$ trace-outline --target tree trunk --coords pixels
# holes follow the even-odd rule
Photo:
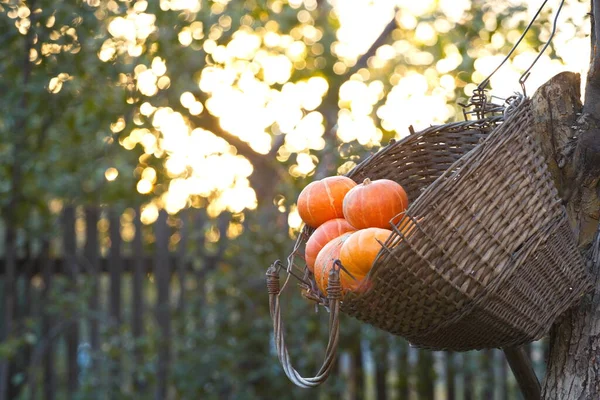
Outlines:
[[[562,316],[552,330],[548,366],[542,394],[542,399],[600,399],[600,233],[598,221],[600,213],[600,131],[597,127],[600,119],[600,86],[592,78],[597,75],[592,61],[592,69],[586,89],[586,106],[582,106],[580,99],[580,83],[578,74],[564,73],[557,75],[538,90],[533,98],[536,127],[548,162],[548,166],[567,209],[568,216],[577,238],[579,247],[592,275],[594,290],[584,296],[580,303]]]

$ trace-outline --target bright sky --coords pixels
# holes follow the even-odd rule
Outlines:
[[[296,83],[289,82],[293,68],[304,68],[306,54],[324,52],[319,40],[323,34],[312,26],[310,13],[299,10],[298,19],[302,24],[288,35],[281,32],[277,23],[271,20],[261,32],[247,27],[236,32],[232,40],[223,46],[219,41],[222,30],[231,24],[231,18],[224,14],[217,25],[209,29],[197,21],[183,28],[178,38],[183,47],[197,40],[218,64],[203,69],[196,88],[209,95],[209,100],[202,104],[191,91],[181,92],[180,103],[194,116],[208,111],[220,119],[221,127],[248,143],[258,153],[267,154],[271,149],[273,135],[285,135],[284,143],[277,156],[280,161],[294,161],[289,171],[292,176],[301,177],[311,174],[320,160],[314,155],[324,148],[323,116],[316,111],[328,89],[328,81],[317,75]],[[190,196],[198,195],[209,198],[208,213],[214,216],[225,210],[235,213],[256,207],[256,197],[247,180],[254,167],[225,141],[211,132],[191,127],[184,116],[168,107],[153,107],[151,97],[169,86],[171,78],[165,61],[156,56],[149,66],[139,64],[134,71],[138,90],[150,99],[140,107],[140,113],[151,121],[153,129],[135,128],[120,144],[130,150],[140,143],[147,155],[164,159],[166,170],[172,179],[167,193],[148,203],[141,216],[146,224],[154,221],[159,206],[174,214],[189,204]],[[407,41],[398,40],[379,49],[371,62],[374,69],[402,54],[410,54],[412,64],[432,65],[425,74],[410,69],[390,76],[393,88],[388,92],[381,81],[358,77],[341,86],[338,138],[342,142],[356,141],[366,147],[379,146],[383,133],[371,116],[377,103],[384,99],[384,104],[375,111],[385,129],[404,137],[410,124],[418,128],[446,121],[454,117],[456,77],[462,57],[455,45],[445,47],[445,58],[435,61],[430,53],[420,51]],[[414,32],[416,42],[436,43],[438,35],[460,23],[471,5],[470,0],[332,0],[341,23],[334,49],[340,59],[355,59],[368,48],[394,15],[401,27]],[[566,70],[584,73],[588,61],[580,55],[589,53],[589,24],[584,20],[589,6],[587,2],[568,1],[561,15],[562,21],[573,20],[571,24],[562,23],[554,41],[558,53],[565,61],[565,65],[547,55],[542,56],[527,84],[529,93],[556,73]],[[110,22],[109,28],[112,38],[106,41],[98,57],[108,62],[118,54],[139,55],[145,40],[156,28],[154,15],[146,14],[146,1],[138,1],[131,12]],[[492,94],[505,98],[519,89],[518,78],[537,54],[533,49],[518,53],[491,80]],[[498,53],[508,38],[499,33],[493,35],[490,44],[480,48],[471,81],[480,82],[503,59]],[[141,171],[137,189],[141,193],[152,193],[156,181],[156,170],[146,166]],[[197,1],[161,1],[161,8],[181,9],[201,7]],[[511,42],[521,33],[515,28],[519,15],[506,21]],[[437,9],[446,16],[432,24],[419,18]],[[535,13],[541,1],[525,0],[527,20]],[[298,8],[303,2],[307,8],[316,6],[315,0],[290,0],[289,5]],[[105,175],[108,180],[118,179],[118,171],[111,167]],[[289,220],[291,227],[298,227],[299,219],[293,211]],[[112,128],[116,132],[123,129],[124,124],[117,121]],[[467,84],[464,95],[470,95],[475,85]],[[333,70],[342,70],[347,67],[341,62]],[[53,87],[57,88],[62,79],[56,78]]]

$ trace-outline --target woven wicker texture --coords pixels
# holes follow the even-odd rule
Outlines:
[[[346,295],[341,306],[342,312],[394,334],[404,336],[416,347],[459,351],[520,345],[542,337],[559,315],[576,302],[589,287],[589,280],[538,144],[532,132],[532,116],[529,99],[514,97],[502,116],[432,127],[389,145],[354,168],[347,176],[360,183],[364,178],[396,180],[405,188],[411,203],[403,219],[393,228],[394,232],[386,242],[364,284],[364,290]],[[304,269],[301,286],[306,297],[326,305],[329,301],[317,291],[312,274],[295,262],[312,230],[305,227],[288,259],[288,273],[299,268]]]
[[[347,295],[342,304],[343,312],[394,334],[404,336],[416,346],[457,351],[518,345],[538,339],[546,333],[556,318],[579,298],[589,286],[589,281],[539,147],[530,131],[532,117],[529,100],[518,98],[509,109],[510,115],[481,144],[477,144],[484,132],[470,130],[457,132],[453,129],[430,131],[391,145],[350,172],[349,176],[356,180],[385,178],[395,180],[404,186],[412,202],[399,227],[409,223],[415,226],[406,237],[397,229],[388,240],[368,276],[370,289],[362,293]]]

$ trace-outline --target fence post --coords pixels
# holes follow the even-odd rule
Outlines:
[[[63,213],[63,246],[64,268],[65,273],[70,281],[70,289],[73,293],[77,294],[77,284],[78,266],[76,260],[75,212],[74,206],[65,206]],[[78,376],[79,374],[77,360],[77,355],[79,340],[79,331],[77,317],[73,316],[74,320],[70,322],[66,331],[67,355],[67,369],[68,373],[67,388],[69,398],[73,398],[78,386]]]
[[[143,361],[143,356],[141,351],[137,342],[139,338],[143,335],[143,322],[144,306],[143,291],[145,271],[143,246],[142,239],[142,235],[141,212],[139,206],[135,210],[135,217],[134,221],[135,231],[135,235],[133,241],[133,255],[134,255],[132,291],[132,333],[136,344],[134,348],[134,359],[135,365],[142,365]],[[144,383],[140,380],[138,375],[134,372],[133,383],[136,391],[141,394],[145,387]]]
[[[399,349],[400,349],[398,371],[398,392],[401,399],[409,399],[410,387],[409,380],[411,368],[410,369],[409,350],[409,346],[406,340],[401,339]]]
[[[27,236],[25,248],[25,259],[24,274],[22,275],[23,285],[22,293],[17,295],[17,303],[19,300],[23,303],[15,315],[15,319],[22,321],[29,318],[33,320],[38,318],[34,314],[34,303],[32,287],[32,280],[36,264],[39,260],[39,256],[35,258],[32,246],[32,238]],[[33,346],[27,345],[21,355],[21,360],[17,359],[18,371],[26,376],[22,383],[14,387],[15,391],[15,398],[23,391],[28,380],[34,381],[37,375],[36,370],[30,368],[33,352]]]
[[[361,344],[361,340],[362,334],[353,339],[353,344],[351,348],[352,375],[351,375],[355,385],[355,389],[356,399],[363,399],[365,396],[365,381],[364,360],[362,348]]]
[[[42,338],[48,339],[43,359],[44,376],[43,385],[44,398],[47,400],[54,400],[56,391],[56,380],[54,362],[54,343],[49,338],[52,327],[52,322],[51,315],[49,315],[48,310],[43,308],[42,311],[42,327],[41,332]],[[50,246],[49,242],[46,238],[42,244],[41,258],[42,262],[42,273],[44,284],[41,298],[43,303],[48,303],[54,272],[54,263],[50,256]]]
[[[6,241],[5,270],[3,290],[4,296],[4,308],[3,323],[4,327],[0,337],[0,341],[4,341],[10,337],[12,329],[15,305],[16,305],[15,286],[16,281],[15,277],[16,269],[16,233],[14,227],[9,223],[6,229]],[[0,400],[8,400],[9,396],[10,384],[9,368],[10,360],[5,359],[0,361]]]
[[[463,386],[464,390],[464,400],[473,400],[475,397],[473,381],[473,354],[469,353],[463,353],[463,376],[464,382]]]
[[[389,359],[390,346],[389,345],[389,335],[383,332],[376,332],[375,337],[375,342],[377,345],[373,352],[375,359],[375,376],[376,396],[376,400],[386,400],[390,397],[388,395],[387,374],[390,366]]]
[[[122,274],[121,252],[120,216],[114,209],[109,209],[109,228],[110,244],[109,263],[110,285],[110,295],[109,306],[111,321],[118,326],[122,323],[121,304],[121,272]]]
[[[493,363],[493,350],[488,349],[481,352],[481,366],[480,371],[483,372],[484,379],[483,380],[483,392],[481,398],[489,399],[493,399],[494,395],[495,381],[495,377]]]
[[[99,247],[97,226],[99,218],[99,210],[95,207],[89,207],[85,209],[86,223],[86,241],[84,251],[84,255],[90,276],[88,280],[92,282],[91,287],[91,296],[89,302],[90,310],[92,314],[97,314],[99,311],[99,286],[100,282],[99,267],[100,258],[99,257]],[[90,331],[90,344],[93,351],[99,351],[99,324],[97,316],[93,315],[89,321]]]
[[[419,352],[417,366],[417,388],[418,398],[427,399],[433,399],[434,395],[435,373],[433,363],[433,353],[429,350],[420,350]]]
[[[109,301],[109,308],[110,322],[113,333],[118,332],[122,322],[121,297],[121,281],[122,271],[121,248],[120,219],[120,214],[111,208],[108,213],[109,223],[110,250],[109,257],[109,272],[110,278]],[[120,367],[121,359],[119,351],[115,359],[111,359],[110,378],[120,382]]]
[[[185,210],[180,213],[181,222],[180,233],[180,240],[177,251],[177,270],[180,292],[178,306],[179,312],[183,318],[185,314],[186,305],[185,298],[185,283],[187,263],[186,254],[186,250],[189,231],[189,213]]]
[[[154,272],[157,290],[156,318],[161,335],[158,353],[157,383],[155,395],[155,400],[162,400],[166,398],[167,392],[167,381],[169,369],[170,347],[170,328],[169,305],[169,289],[170,275],[169,260],[167,214],[162,209],[155,224],[156,248]]]
[[[455,366],[454,353],[450,351],[445,352],[446,382],[446,400],[455,400]]]

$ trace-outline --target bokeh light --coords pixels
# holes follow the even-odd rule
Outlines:
[[[480,38],[472,49],[464,50],[459,42],[449,43],[443,37],[462,24],[472,23],[472,2],[468,0],[385,1],[343,0],[331,2],[340,25],[330,46],[323,41],[326,31],[315,22],[317,2],[297,0],[271,2],[269,6],[274,13],[281,13],[285,6],[296,11],[296,25],[284,29],[279,22],[265,18],[259,25],[251,15],[245,15],[237,21],[226,12],[228,2],[214,2],[207,11],[219,16],[212,24],[192,18],[205,4],[196,0],[160,0],[160,10],[180,10],[187,19],[175,33],[180,44],[205,53],[210,62],[194,74],[193,86],[177,86],[169,63],[178,61],[164,59],[154,53],[144,61],[139,56],[156,33],[156,16],[149,12],[147,1],[137,1],[125,15],[115,15],[107,19],[109,37],[102,46],[97,56],[106,63],[120,56],[134,57],[133,73],[122,80],[140,97],[138,113],[140,123],[128,130],[123,119],[110,126],[113,133],[122,133],[118,142],[126,149],[142,148],[145,156],[160,160],[151,167],[145,162],[141,163],[136,190],[152,199],[142,211],[143,221],[151,221],[161,207],[173,214],[192,204],[195,197],[205,198],[208,215],[215,216],[224,211],[238,213],[257,207],[257,197],[249,179],[255,168],[239,147],[247,145],[258,157],[273,153],[294,178],[307,178],[318,169],[326,144],[326,115],[320,107],[333,87],[339,87],[336,145],[355,144],[354,149],[377,150],[385,137],[402,138],[408,134],[410,125],[418,129],[462,117],[455,102],[471,95],[473,90],[501,61],[510,45],[518,39],[523,25],[537,10],[540,2],[511,0],[513,6],[521,4],[524,8],[499,21],[496,16],[508,3],[489,4],[482,16]],[[554,40],[555,53],[543,54],[526,85],[530,93],[553,75],[565,69],[585,74],[586,64],[581,55],[589,52],[587,4],[573,0],[567,2],[562,15],[563,22]],[[526,40],[511,59],[490,81],[491,94],[504,98],[519,90],[518,79],[539,51]],[[338,86],[334,86],[334,79],[322,70],[327,67],[337,75],[347,74],[391,20],[399,27],[367,62],[367,67],[359,69]],[[65,74],[52,78],[48,84],[49,92],[58,93],[69,77]],[[298,228],[299,221],[293,207],[287,207],[290,227]],[[338,172],[347,172],[357,161],[344,156]],[[177,105],[158,100],[166,92],[174,95]],[[548,25],[539,28],[539,40],[544,41],[549,36]],[[476,59],[472,72],[464,72],[466,59]],[[41,46],[41,54],[52,54],[57,49]],[[28,10],[19,8],[19,18],[28,18]],[[104,176],[113,181],[117,175],[109,171]],[[227,235],[239,235],[237,227]]]

